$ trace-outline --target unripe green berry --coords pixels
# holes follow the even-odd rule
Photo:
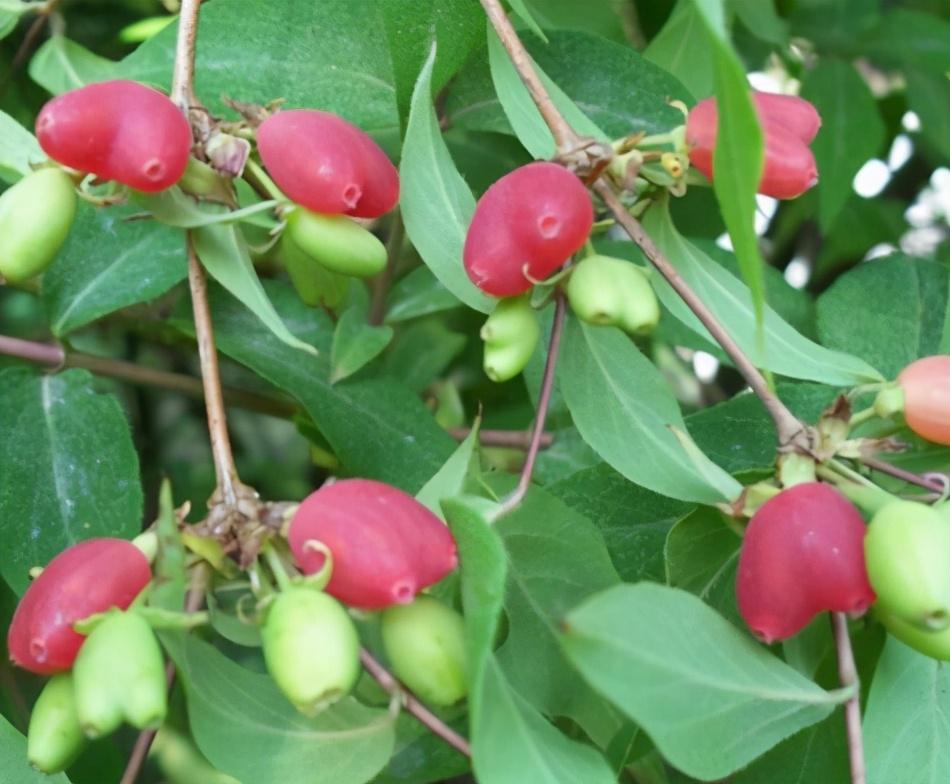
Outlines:
[[[154,633],[147,621],[134,611],[123,612],[113,611],[93,630],[84,643],[75,662],[74,671],[77,710],[81,726],[88,737],[97,738],[113,732],[125,721],[137,729],[158,728],[164,720],[167,709],[167,684],[162,653]]]
[[[297,586],[280,593],[269,608],[261,632],[264,656],[269,673],[285,696],[304,714],[313,715],[344,696],[353,688],[360,674],[358,634],[344,607],[330,595],[309,587]]]
[[[360,277],[370,277],[379,273],[385,268],[387,260],[386,248],[373,234],[345,215],[328,215],[311,212],[301,207],[297,207],[287,215],[287,235],[305,253],[328,270],[345,275]]]
[[[489,378],[496,382],[506,381],[514,377],[524,369],[534,351],[540,337],[540,329],[537,316],[526,297],[516,297],[501,300],[483,325],[480,334],[485,343],[484,356],[484,369]]]
[[[888,504],[875,514],[870,523],[865,541],[866,564],[869,578],[877,596],[877,606],[884,612],[907,624],[931,631],[947,628],[950,622],[950,520],[936,510],[920,503],[899,500]]]
[[[29,174],[0,195],[0,275],[13,283],[23,282],[41,273],[53,261],[66,239],[75,217],[77,198],[72,180],[63,170],[56,168],[45,168]]]
[[[466,696],[468,689],[463,617],[453,609],[430,597],[420,596],[412,604],[391,606],[384,611],[381,622],[381,633],[386,652],[395,674],[423,702],[438,706],[450,706]]]
[[[323,306],[332,309],[336,308],[344,301],[349,285],[349,278],[323,266],[298,247],[295,242],[285,235],[280,243],[280,257],[301,300],[312,307]]]
[[[885,612],[879,611],[877,617],[891,634],[902,642],[929,657],[944,661],[950,661],[950,627],[937,631],[924,630]]]
[[[581,260],[572,271],[567,286],[567,295],[573,311],[582,320],[590,324],[616,326],[631,334],[639,335],[651,332],[659,320],[660,314],[659,304],[646,275],[639,267],[623,260],[600,255],[592,255]]]
[[[33,708],[29,724],[27,754],[30,763],[43,773],[52,774],[62,771],[72,763],[82,750],[85,741],[77,713],[72,674],[61,674],[53,677],[43,689]]]

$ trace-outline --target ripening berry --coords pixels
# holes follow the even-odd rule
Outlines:
[[[509,380],[519,374],[528,363],[540,338],[540,328],[537,315],[526,297],[501,299],[480,330],[480,335],[484,342],[484,367],[486,374],[492,381],[501,382]]]
[[[437,706],[449,706],[463,698],[468,692],[466,655],[463,617],[453,609],[430,597],[420,596],[411,604],[387,608],[382,614],[380,630],[387,656],[397,677],[417,696],[425,703]]]
[[[43,272],[55,258],[67,237],[75,217],[77,198],[72,180],[61,168],[45,168],[27,175],[0,195],[0,275],[14,283],[23,282]]]
[[[377,217],[391,210],[398,201],[399,191],[398,173],[386,155],[365,132],[332,113],[307,109],[281,111],[267,118],[257,129],[257,145],[263,164],[277,185],[290,199],[314,212],[330,214],[347,214],[360,217]]]
[[[454,538],[441,520],[412,497],[398,489],[377,481],[362,479],[345,479],[320,488],[302,502],[290,524],[288,539],[297,563],[306,574],[314,574],[324,566],[324,554],[311,543],[318,542],[328,548],[333,556],[332,575],[325,591],[348,605],[366,609],[379,609],[394,604],[409,604],[420,590],[439,581],[455,568],[458,560]]]
[[[311,587],[297,586],[280,593],[268,609],[261,633],[264,656],[269,673],[285,696],[304,714],[314,715],[349,693],[358,679],[360,672],[358,633],[344,607],[332,597]]]
[[[133,81],[116,80],[87,85],[54,98],[43,107],[36,121],[37,138],[43,150],[54,160],[68,167],[93,174],[102,179],[117,181],[139,191],[157,192],[174,185],[185,172],[192,144],[191,129],[182,112],[162,93]]]
[[[904,395],[904,413],[907,424],[913,431],[925,439],[938,444],[950,445],[950,356],[938,355],[924,358],[911,363],[899,374],[898,381]]]
[[[87,737],[98,738],[112,733],[125,721],[137,729],[158,728],[164,720],[167,710],[167,681],[161,649],[152,628],[142,616],[133,611],[125,612],[114,610],[92,630],[77,656],[73,670],[77,714],[82,728]]]
[[[875,513],[869,525],[865,545],[868,575],[877,597],[877,606],[884,612],[906,623],[928,630],[943,629],[950,625],[950,520],[934,508],[917,502],[897,500],[886,505]]]
[[[754,93],[753,100],[764,134],[765,160],[758,193],[780,199],[795,198],[818,182],[817,166],[808,145],[820,127],[820,118],[811,103],[797,97]],[[686,140],[690,148],[690,162],[709,178],[713,178],[713,158],[717,135],[718,117],[716,99],[711,97],[699,102],[689,113],[686,128]]]
[[[593,223],[593,207],[586,188],[576,176],[559,165],[547,162],[535,162],[516,169],[493,184],[479,200],[467,233],[464,249],[464,264],[470,279],[486,293],[501,297],[515,296],[531,289],[532,281],[546,278],[567,261],[586,241]]]
[[[795,635],[818,614],[824,611],[863,613],[876,598],[867,577],[864,550],[865,524],[855,507],[831,486],[811,481],[790,487],[767,501],[755,514],[747,527],[741,550],[737,576],[737,596],[740,613],[754,635],[769,644]]]
[[[12,662],[37,674],[49,674],[70,669],[85,639],[71,628],[75,622],[114,607],[126,609],[151,580],[150,565],[144,554],[132,543],[122,539],[100,538],[85,541],[72,546],[55,557],[30,586],[20,601],[8,631],[7,645]]]
[[[31,712],[27,738],[27,754],[30,764],[47,775],[61,772],[72,763],[83,749],[85,741],[77,713],[72,675],[64,673],[55,676],[44,686]]]

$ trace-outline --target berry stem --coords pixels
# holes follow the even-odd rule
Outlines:
[[[264,171],[263,167],[252,158],[248,158],[245,164],[244,175],[244,179],[250,183],[260,193],[280,203],[285,204],[289,201],[277,186],[268,174]]]
[[[525,460],[517,487],[501,504],[495,519],[505,515],[519,505],[528,491],[530,485],[537,456],[540,448],[554,384],[556,366],[566,314],[566,297],[558,289],[555,295],[555,308],[546,361],[538,403],[537,411]]]
[[[848,630],[847,616],[843,613],[831,613],[831,618],[838,660],[838,668],[840,681],[843,687],[852,687],[854,691],[853,695],[844,705],[851,774],[851,784],[866,784],[866,777],[860,707],[860,688]]]
[[[393,212],[389,234],[386,245],[387,253],[387,264],[374,283],[372,295],[372,301],[369,313],[369,324],[374,325],[382,324],[385,314],[386,299],[393,281],[402,246],[405,233],[401,214],[398,210]]]
[[[364,668],[380,685],[389,694],[400,699],[402,707],[430,731],[466,757],[471,757],[471,748],[468,740],[456,732],[425,706],[407,689],[365,648],[361,648],[360,657]]]
[[[871,469],[894,477],[937,493],[942,493],[945,488],[943,482],[910,472],[874,457],[862,457],[861,462],[866,466]]]

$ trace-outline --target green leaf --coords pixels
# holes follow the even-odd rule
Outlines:
[[[878,25],[860,41],[863,53],[886,64],[908,65],[928,69],[938,74],[944,74],[950,61],[950,23],[933,14],[905,8],[894,8],[882,17]]]
[[[918,115],[921,125],[920,133],[928,144],[945,160],[950,159],[950,81],[945,74],[933,74],[916,68],[906,68],[904,74],[907,84],[907,99],[909,108]]]
[[[320,356],[312,357],[279,341],[253,314],[219,288],[211,287],[209,291],[217,348],[297,399],[304,407],[349,473],[388,482],[411,492],[417,491],[440,467],[455,448],[451,437],[438,427],[421,401],[396,378],[386,376],[347,380],[331,386],[329,361],[332,324],[327,316],[304,305],[290,286],[268,282],[267,294],[292,332],[320,349]],[[173,319],[174,326],[188,334],[195,334],[189,311]]]
[[[417,393],[421,393],[443,373],[468,343],[469,336],[449,330],[443,319],[427,318],[418,321],[401,330],[399,337],[385,357],[385,365],[388,373]]]
[[[902,200],[878,197],[869,200],[853,193],[840,212],[833,226],[824,238],[812,275],[812,280],[819,286],[843,267],[859,263],[868,251],[877,244],[888,243],[897,246],[907,227],[905,212],[908,206]]]
[[[154,567],[155,583],[149,594],[149,605],[175,611],[181,611],[184,605],[186,590],[186,554],[178,526],[179,521],[175,511],[171,484],[167,478],[161,482],[158,499],[158,515],[154,528],[159,541],[159,547]]]
[[[396,741],[394,751],[385,769],[373,780],[373,784],[426,784],[446,781],[465,774],[471,769],[468,759],[420,724],[417,719],[402,711],[396,721]],[[447,722],[462,734],[468,731],[463,721]]]
[[[599,528],[614,566],[622,579],[628,582],[643,580],[663,581],[665,577],[663,550],[667,535],[674,523],[691,509],[691,505],[650,491],[630,482],[606,464],[602,464],[580,471],[548,488],[550,493],[587,518]]]
[[[381,353],[393,338],[393,328],[388,326],[372,326],[366,322],[364,313],[358,308],[349,308],[340,318],[334,331],[331,353],[331,383],[335,383],[356,373]]]
[[[525,0],[510,0],[509,4],[513,10],[527,27],[537,36],[547,44],[548,40],[543,30],[534,17]]]
[[[29,163],[42,161],[46,157],[34,136],[11,116],[0,110],[0,179],[12,184],[31,171]]]
[[[454,497],[462,494],[468,478],[479,474],[479,444],[478,437],[479,427],[477,421],[468,435],[439,470],[423,487],[415,496],[417,500],[437,515],[442,516],[441,502],[445,499]]]
[[[712,94],[714,73],[709,64],[713,56],[713,46],[698,8],[692,0],[680,0],[662,29],[650,42],[643,54],[645,58],[669,72],[685,85],[697,100]]]
[[[566,327],[558,376],[561,389],[578,429],[586,441],[609,463],[629,479],[649,489],[680,500],[713,503],[733,500],[741,491],[741,485],[706,458],[690,456],[672,430],[687,431],[679,408],[662,375],[625,335],[615,328],[591,327],[571,318]]]
[[[671,528],[665,544],[666,582],[671,586],[684,589],[697,596],[731,621],[742,627],[737,611],[735,593],[735,576],[742,539],[738,533],[727,524],[721,512],[711,507],[700,507],[681,519]]]
[[[647,583],[616,586],[581,605],[568,616],[562,642],[568,654],[589,681],[643,727],[669,762],[691,776],[708,780],[727,777],[791,734],[826,717],[836,704],[848,698],[850,691],[826,692],[768,653],[694,596],[680,590]]]
[[[844,353],[829,350],[804,337],[785,322],[771,308],[765,307],[762,340],[757,340],[754,313],[747,288],[731,274],[678,234],[669,217],[668,211],[661,205],[657,205],[645,215],[644,226],[660,249],[671,261],[681,275],[754,363],[758,366],[789,377],[841,386],[849,386],[881,380],[880,373],[862,360]],[[674,291],[659,275],[653,275],[652,282],[662,302],[675,317],[708,340],[713,341],[707,331]]]
[[[881,3],[877,0],[809,0],[805,2],[796,3],[789,14],[791,36],[805,38],[813,42],[817,50],[823,53],[834,53],[852,56],[863,52],[861,38],[881,20]]]
[[[96,82],[106,81],[117,77],[118,64],[94,53],[83,46],[61,35],[52,35],[36,52],[30,62],[29,73],[31,78],[50,93],[57,95]]]
[[[444,142],[432,101],[432,73],[436,49],[434,45],[416,83],[403,149],[400,168],[401,184],[401,211],[408,237],[426,264],[450,292],[473,309],[488,313],[493,308],[493,300],[476,288],[465,272],[462,262],[462,253],[466,231],[475,207],[475,201],[468,187],[455,168]]]
[[[950,776],[950,737],[947,733],[947,723],[950,712],[950,670],[943,664],[912,649],[889,635],[884,650],[876,668],[863,721],[869,784],[926,784],[948,780]]]
[[[196,636],[163,634],[162,638],[174,661],[185,686],[190,727],[199,749],[216,768],[241,780],[258,784],[277,784],[305,780],[314,784],[362,784],[371,780],[387,763],[394,745],[394,718],[385,711],[364,706],[351,698],[345,698],[313,719],[302,716],[279,691],[269,676],[245,669]]]
[[[50,776],[36,770],[30,765],[27,759],[27,739],[0,714],[0,767],[6,780],[13,784],[69,784],[69,780],[65,774],[61,773]]]
[[[830,347],[850,352],[872,363],[892,379],[912,360],[939,352],[946,319],[950,281],[946,267],[930,261],[895,254],[890,257],[859,265],[838,279],[818,300],[818,328],[821,341]]]
[[[46,564],[55,555],[76,542],[98,536],[133,537],[141,528],[142,498],[137,457],[123,411],[114,397],[94,392],[90,373],[71,369],[56,375],[39,375],[22,368],[10,368],[0,373],[0,537],[6,543],[0,550],[0,574],[20,594],[29,585],[29,568]]]
[[[273,6],[253,0],[219,0],[201,11],[196,62],[196,89],[201,100],[218,115],[225,110],[222,95],[262,103],[284,96],[287,107],[316,107],[339,114],[368,131],[396,129],[398,122],[392,64],[379,4],[370,0],[326,0],[318,5],[304,0],[285,0],[276,14]],[[168,88],[170,84],[178,25],[171,25],[140,46],[119,64],[122,76]]]
[[[850,774],[845,726],[842,716],[835,713],[826,719],[803,730],[776,746],[749,766],[730,778],[731,784],[802,784],[806,782],[845,782],[849,780]]]
[[[536,64],[567,98],[568,111],[582,110],[587,122],[592,122],[611,138],[619,138],[632,132],[663,133],[683,123],[683,113],[668,104],[670,98],[690,101],[689,93],[678,80],[640,55],[627,44],[614,42],[589,33],[551,29],[547,46],[535,38],[528,38],[524,43]],[[495,51],[502,74],[491,72],[487,47],[474,55],[449,89],[445,105],[446,116],[453,128],[510,134],[514,132],[503,110],[493,80],[503,74],[518,108],[509,107],[509,111],[524,112],[529,119],[534,110],[529,97],[518,85],[517,75],[513,68],[501,58],[504,49],[495,43]],[[592,7],[589,2],[576,7],[586,13]],[[630,91],[631,84],[637,84],[637,90]],[[491,32],[489,41],[497,37]]]
[[[194,231],[193,238],[195,250],[203,265],[214,278],[258,317],[263,324],[280,340],[290,346],[312,354],[318,353],[313,346],[296,338],[283,322],[267,296],[254,268],[247,245],[238,229],[234,226],[215,225],[201,227]]]
[[[493,83],[498,97],[515,134],[531,155],[537,159],[551,159],[556,153],[554,138],[490,22],[487,29],[489,61]],[[535,67],[554,104],[568,123],[578,134],[609,142],[607,136],[535,63]]]
[[[236,210],[229,210],[223,205],[210,202],[200,202],[185,193],[177,185],[157,193],[134,193],[133,198],[135,203],[142,206],[161,223],[179,228],[194,228],[218,224],[245,221],[252,223],[264,217],[263,227],[270,228],[276,225],[272,218],[265,217],[259,214],[271,212],[277,204],[276,200],[258,201]]]
[[[414,85],[433,41],[439,42],[438,52],[433,71],[433,88],[437,93],[460,68],[474,48],[481,43],[484,15],[480,6],[468,0],[388,0],[379,5],[392,61],[397,101],[403,122],[408,116]]]
[[[67,242],[43,276],[42,295],[53,334],[63,336],[103,316],[125,307],[157,298],[187,276],[187,266],[183,233],[152,221],[126,221],[136,211],[128,207],[97,208],[81,203]]]
[[[788,40],[788,24],[777,14],[773,0],[731,0],[730,4],[743,24],[753,35],[765,41],[781,46],[787,45]]]
[[[713,63],[718,111],[718,134],[713,159],[715,175],[713,182],[715,193],[738,260],[743,279],[749,288],[757,328],[762,330],[765,300],[763,270],[764,262],[758,248],[758,238],[755,231],[756,193],[763,169],[764,153],[764,137],[752,102],[745,69],[731,45],[725,25],[722,0],[694,0],[712,41]]]
[[[401,278],[392,288],[387,299],[385,322],[391,324],[456,308],[461,303],[426,266],[420,266]]]
[[[822,230],[826,232],[830,230],[844,205],[853,194],[853,178],[868,159],[878,154],[885,138],[885,128],[873,96],[866,82],[850,63],[829,58],[822,58],[814,69],[808,71],[802,86],[802,96],[814,104],[822,118],[822,126],[812,145],[820,176],[818,188],[818,216]]]

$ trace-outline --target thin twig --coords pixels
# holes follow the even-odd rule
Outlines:
[[[941,493],[945,490],[944,483],[936,479],[931,479],[906,470],[874,457],[863,457],[859,460],[868,467],[878,472],[887,474],[900,479],[908,483],[916,485],[934,492]]]
[[[387,242],[387,262],[386,267],[375,282],[369,314],[369,323],[374,326],[382,323],[385,312],[386,299],[394,278],[405,232],[401,215],[398,211],[393,213],[390,232]]]
[[[544,372],[539,397],[536,416],[532,429],[530,443],[517,487],[500,505],[497,516],[505,515],[519,505],[529,489],[536,460],[543,436],[555,378],[555,373],[566,314],[566,298],[562,292],[558,291],[555,295],[555,309]]]
[[[468,740],[451,728],[425,706],[382,665],[367,649],[362,648],[360,654],[361,661],[365,669],[380,685],[390,695],[399,697],[403,708],[429,730],[466,757],[471,757],[471,748]]]
[[[155,729],[141,731],[131,753],[125,770],[119,784],[134,784],[148,755],[157,733]],[[201,607],[204,601],[207,582],[209,576],[207,567],[200,564],[192,574],[191,584],[186,595],[184,611],[189,614],[197,612]],[[175,676],[175,666],[170,660],[166,666],[166,679],[169,691],[173,687]]]
[[[847,615],[836,612],[832,614],[832,624],[838,660],[839,679],[843,687],[853,687],[855,693],[844,705],[851,773],[851,784],[866,784],[866,776],[860,706],[860,693],[858,677],[848,630]]]
[[[518,448],[526,449],[530,447],[532,435],[531,431],[481,429],[479,433],[479,443],[485,446]],[[449,429],[449,433],[455,440],[462,441],[470,435],[471,431],[470,427],[458,427]],[[554,443],[554,434],[546,432],[541,434],[540,441],[540,449],[546,449]]]
[[[16,73],[30,55],[33,45],[59,4],[61,0],[48,0],[45,6],[38,11],[36,17],[31,24],[11,62],[10,67],[0,83],[0,98],[4,95]]]
[[[198,103],[194,87],[195,55],[199,13],[201,0],[182,0],[181,4],[175,57],[173,68],[173,77],[170,97],[187,116],[190,109]]]
[[[235,486],[239,481],[229,438],[213,328],[207,294],[207,283],[204,270],[189,237],[187,241],[188,253],[189,285],[191,292],[210,438],[218,486],[224,501],[228,505],[236,505],[237,498]]]

